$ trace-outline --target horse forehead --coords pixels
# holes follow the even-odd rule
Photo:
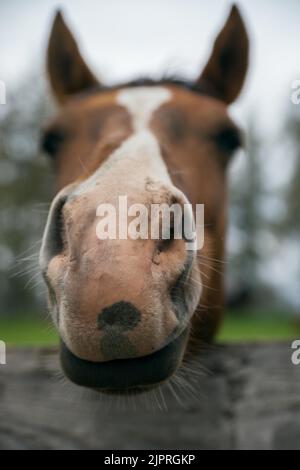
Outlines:
[[[172,96],[172,92],[168,88],[161,86],[156,86],[154,87],[148,87],[126,88],[119,91],[116,96],[116,102],[126,108],[131,117],[134,130],[136,132],[148,127],[153,113],[158,110],[161,105],[171,100]]]
[[[130,186],[130,180],[138,181],[143,184],[146,177],[159,178],[158,179],[169,183],[170,179],[167,168],[161,153],[160,144],[158,138],[152,131],[150,126],[150,122],[154,113],[164,104],[171,100],[172,96],[172,92],[166,87],[160,86],[151,86],[147,87],[139,86],[140,87],[125,88],[118,90],[114,98],[115,104],[126,109],[131,123],[132,132],[119,141],[117,147],[102,161],[100,165],[96,165],[93,172],[85,179],[80,184],[72,193],[74,195],[84,194],[97,186],[100,178],[102,182],[102,190],[106,184],[110,187],[121,187]],[[124,179],[124,173],[131,176]]]

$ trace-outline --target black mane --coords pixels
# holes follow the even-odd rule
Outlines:
[[[202,94],[205,94],[206,91],[203,86],[194,82],[178,77],[170,77],[166,76],[161,78],[157,80],[146,77],[141,77],[124,84],[118,85],[117,84],[116,88],[130,87],[143,86],[149,86],[170,85],[176,85],[194,92]]]
[[[179,77],[166,76],[159,79],[154,79],[147,77],[140,77],[131,81],[123,83],[118,83],[114,85],[110,86],[104,85],[101,84],[99,90],[106,91],[129,87],[149,86],[170,85],[176,85],[180,87],[184,88],[199,94],[209,94],[209,90],[206,88],[204,83],[198,84],[200,83],[190,81]]]

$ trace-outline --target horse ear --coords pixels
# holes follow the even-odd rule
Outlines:
[[[247,70],[249,57],[249,41],[247,32],[241,15],[237,7],[234,4],[228,18],[223,28],[217,37],[214,44],[210,58],[202,73],[196,83],[204,89],[207,93],[216,97],[228,104],[232,103],[238,95],[243,85]]]
[[[54,20],[49,40],[47,54],[47,65],[48,73],[52,89],[59,103],[65,102],[68,97],[72,95],[92,88],[99,87],[99,83],[84,61],[81,55],[75,39],[67,26],[60,11],[58,11]]]

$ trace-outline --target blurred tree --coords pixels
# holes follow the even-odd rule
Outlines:
[[[245,306],[262,306],[272,309],[284,308],[297,309],[300,304],[299,286],[297,282],[300,275],[299,239],[300,233],[300,119],[299,108],[293,108],[284,127],[284,140],[281,136],[273,140],[260,140],[252,119],[247,132],[248,140],[243,165],[232,179],[231,191],[230,218],[232,232],[230,251],[229,275],[230,285],[229,306],[233,308]],[[265,155],[271,155],[268,163]]]
[[[51,171],[46,160],[39,155],[39,142],[40,128],[46,118],[50,104],[42,79],[33,76],[15,91],[14,96],[8,96],[7,104],[1,108],[0,125],[0,225],[0,314],[22,311],[30,311],[36,308],[38,289],[30,289],[30,278],[34,282],[34,272],[30,270],[29,265],[36,265],[38,248],[37,241],[41,238],[43,224],[45,217],[40,208],[39,203],[49,203],[50,199],[52,183]],[[32,261],[26,262],[19,262],[20,257],[32,256]],[[24,276],[17,275],[20,271],[25,272]]]
[[[230,218],[232,238],[231,243],[230,264],[230,289],[228,301],[229,307],[236,308],[244,306],[251,302],[261,284],[258,280],[258,270],[262,255],[260,247],[260,237],[263,224],[263,215],[261,210],[265,193],[261,154],[261,142],[256,132],[254,124],[250,122],[247,132],[246,153],[244,157],[243,165],[231,180],[230,197]]]
[[[292,112],[287,122],[286,129],[287,135],[291,140],[293,151],[294,161],[291,180],[287,186],[285,193],[286,205],[286,214],[281,226],[281,230],[290,235],[299,238],[300,234],[300,113]]]

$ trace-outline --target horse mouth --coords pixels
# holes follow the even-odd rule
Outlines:
[[[65,374],[71,381],[77,385],[108,393],[123,392],[129,392],[136,393],[145,391],[160,384],[167,379],[177,370],[182,358],[187,339],[189,328],[186,328],[178,337],[161,349],[149,355],[131,359],[122,359],[105,362],[93,362],[81,359],[73,354],[61,340],[60,349],[60,359],[63,370]]]

